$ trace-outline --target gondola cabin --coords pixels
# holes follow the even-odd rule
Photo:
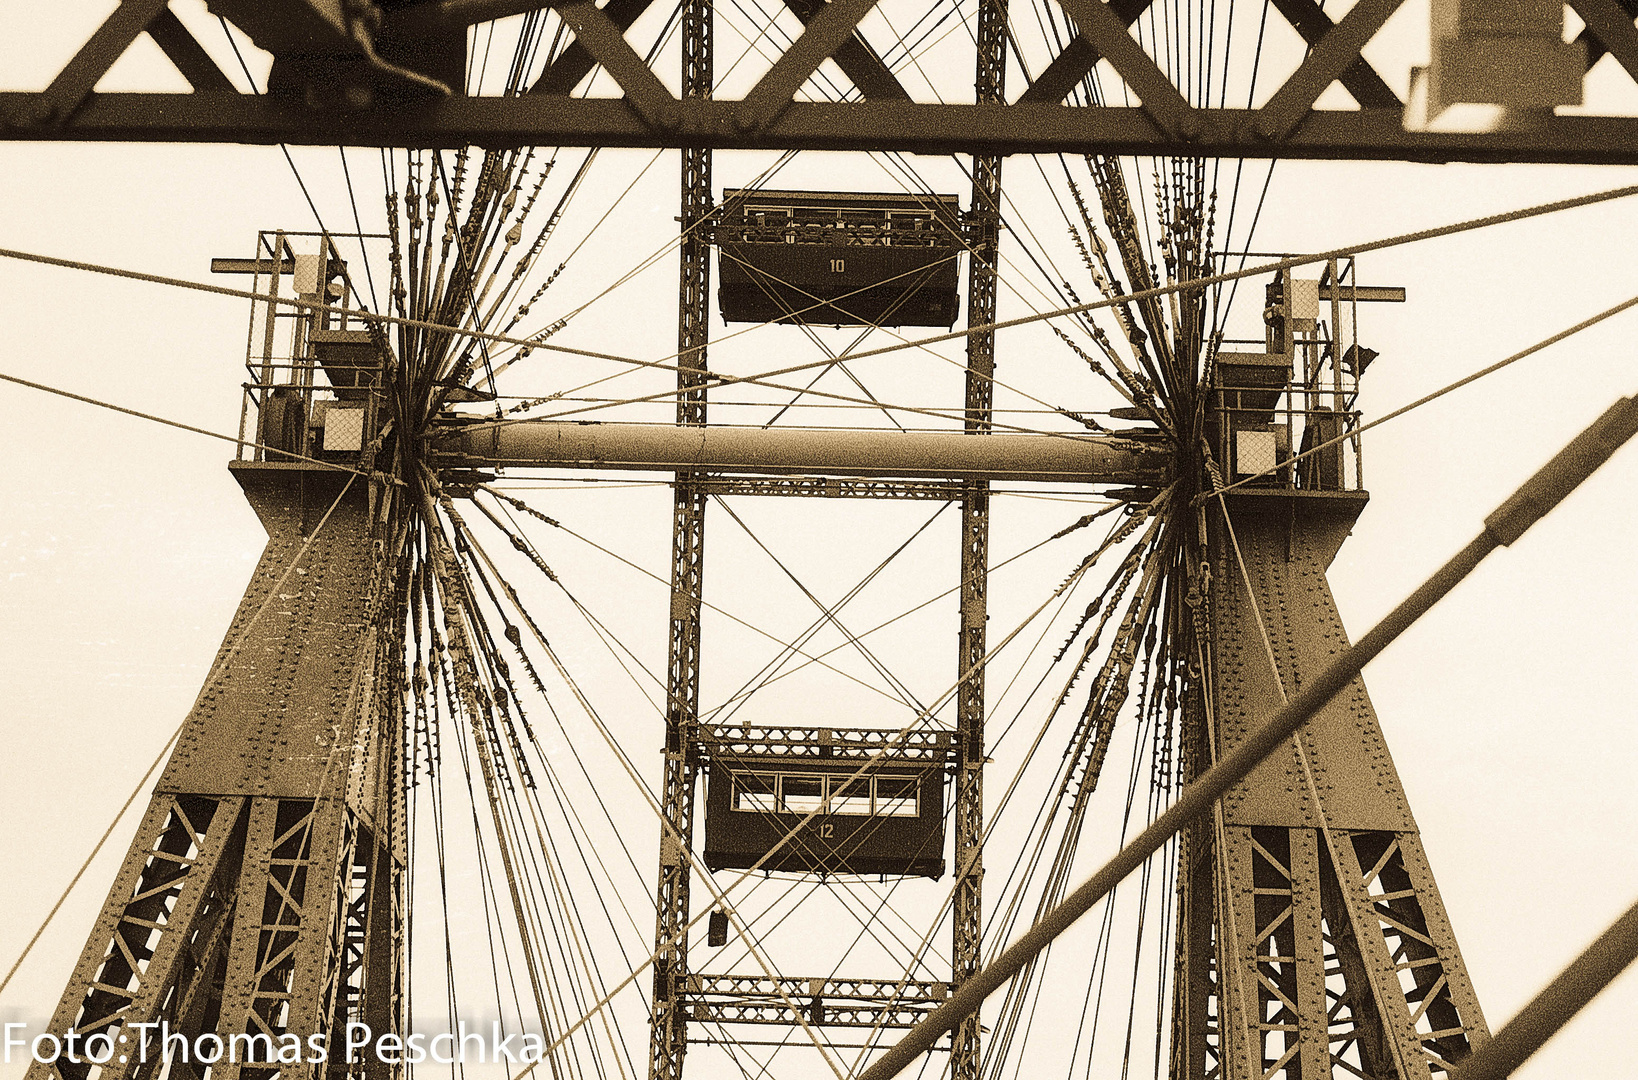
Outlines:
[[[752,868],[802,873],[940,877],[944,872],[944,789],[951,744],[948,732],[917,732],[903,745],[893,746],[894,731],[837,730],[730,728],[733,739],[708,730],[701,742],[708,752],[704,861],[711,870]]]
[[[727,190],[715,234],[719,255],[719,300],[725,321],[828,325],[951,326],[959,313],[958,272],[962,244],[956,196],[743,190]]]

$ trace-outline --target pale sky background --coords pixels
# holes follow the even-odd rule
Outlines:
[[[1629,447],[1512,549],[1500,551],[1365,673],[1488,1022],[1497,1028],[1638,895],[1638,798],[1638,563],[1638,452]],[[0,970],[9,966],[193,700],[264,537],[225,467],[229,445],[10,385],[0,387]],[[1629,312],[1366,436],[1365,481],[1373,500],[1331,571],[1343,618],[1355,638],[1476,532],[1484,515],[1616,398],[1638,392],[1638,312]],[[1367,310],[1360,338],[1382,354],[1365,379],[1360,404],[1368,420],[1637,293],[1633,248],[1638,203],[1630,199],[1365,257],[1361,280],[1407,287],[1409,303]],[[211,256],[248,256],[257,228],[313,228],[312,217],[277,148],[4,144],[0,246],[204,281]],[[0,371],[230,434],[237,427],[247,315],[245,302],[0,259]],[[1264,251],[1318,250],[1634,182],[1633,169],[1290,163],[1278,167],[1254,247]],[[0,1020],[43,1018],[58,995],[136,823],[141,796],[0,1001]],[[1612,1080],[1633,1075],[1626,1035],[1638,1021],[1638,977],[1628,973],[1519,1076]],[[664,261],[560,339],[568,344],[644,356],[669,352],[675,263]],[[29,4],[0,0],[2,24],[26,28],[0,42],[0,81],[7,89],[40,87],[111,5],[79,4],[42,24]],[[656,161],[585,256],[608,280],[664,240],[675,212],[676,156]],[[641,564],[663,572],[667,542],[665,497],[651,493],[610,510],[584,493],[559,494],[553,506]],[[809,556],[858,542],[835,503],[791,511],[762,503],[741,511]],[[663,592],[586,560],[578,583],[663,649]],[[352,227],[334,149],[292,151],[330,227]],[[1424,9],[1410,4],[1392,23],[1394,48],[1374,57],[1394,86],[1426,55]],[[655,157],[645,150],[607,152],[590,198],[608,200]],[[725,605],[756,590],[726,553],[708,567],[708,596]],[[381,214],[378,157],[350,152],[366,227]],[[1592,101],[1629,111],[1635,96],[1608,59],[1595,72]],[[836,156],[806,155],[782,184],[821,187],[844,169]],[[950,666],[953,620],[928,642],[900,641],[908,662]],[[1010,553],[1043,534],[1039,525],[1000,520],[1019,500],[1000,501],[995,551]],[[1025,610],[1066,568],[1067,553],[1024,574],[1014,605]],[[171,86],[162,66],[126,62],[103,88]],[[718,154],[718,187],[749,179],[767,158]],[[999,373],[1033,371],[1040,354],[1002,335]],[[946,544],[917,572],[952,579],[954,550]],[[733,527],[717,513],[712,552],[734,553]],[[927,161],[941,190],[964,190],[946,163]],[[893,509],[885,519],[905,532],[927,516]],[[765,339],[764,349],[812,353],[790,337]],[[1053,528],[1082,511],[1054,507]],[[1010,178],[1034,171],[1014,158]]]

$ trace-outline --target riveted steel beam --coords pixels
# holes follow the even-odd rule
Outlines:
[[[67,120],[53,122],[51,102],[41,93],[0,92],[0,141],[110,141],[427,147],[561,145],[577,146],[859,150],[1007,155],[1034,153],[1500,163],[1638,164],[1638,117],[1575,115],[1546,117],[1529,129],[1487,132],[1405,131],[1401,109],[1311,110],[1290,133],[1272,139],[1258,131],[1259,109],[1192,109],[1187,115],[1191,137],[1165,134],[1142,108],[1073,106],[1020,101],[997,104],[930,104],[895,101],[790,104],[764,128],[746,131],[737,126],[738,101],[688,98],[668,104],[666,126],[650,126],[626,101],[534,94],[508,98],[454,97],[353,112],[313,111],[294,99],[222,93],[163,94],[133,93],[89,94]]]
[[[682,997],[689,974],[689,936],[692,872],[686,852],[692,849],[699,760],[697,740],[702,652],[702,627],[707,495],[695,486],[696,472],[678,470],[673,487],[670,601],[667,625],[667,688],[658,868],[655,901],[656,922],[648,1080],[681,1080],[688,1043],[688,1014]],[[708,431],[711,248],[702,226],[713,210],[712,151],[695,145],[680,154],[677,357],[676,431]],[[683,0],[679,10],[681,97],[690,103],[708,99],[714,84],[714,20],[709,0]]]

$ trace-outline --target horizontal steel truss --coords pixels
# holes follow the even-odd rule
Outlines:
[[[695,481],[696,488],[704,493],[718,495],[882,499],[955,501],[961,498],[966,485],[953,481],[927,480],[901,480],[816,476],[776,477],[714,476]]]
[[[1152,485],[1165,480],[1171,456],[1157,444],[1116,437],[995,433],[978,436],[959,432],[709,427],[657,424],[522,421],[454,429],[439,442],[451,466],[605,469],[648,471],[720,471],[757,474],[819,474],[865,477],[896,477],[1033,482],[1075,482],[1126,485]]]
[[[948,983],[910,980],[882,980],[715,975],[689,975],[683,1003],[694,1022],[795,1025],[804,1019],[811,1025],[839,1027],[909,1028],[949,997]]]
[[[904,733],[890,729],[842,729],[740,725],[717,725],[701,723],[697,735],[700,752],[706,755],[799,757],[866,760],[888,751],[894,759],[923,759],[940,762],[949,756],[953,743],[953,732],[919,729]]]
[[[1277,139],[1260,134],[1261,110],[1189,109],[1199,130],[1189,139],[1161,132],[1141,108],[1068,106],[1019,102],[1002,105],[890,103],[793,103],[767,129],[742,133],[733,124],[735,102],[710,99],[678,102],[676,126],[658,129],[643,122],[625,101],[611,99],[453,98],[415,109],[339,114],[310,112],[297,102],[223,94],[99,94],[90,96],[69,123],[53,126],[18,125],[14,119],[41,107],[40,94],[0,92],[0,125],[0,141],[162,142],[436,147],[550,145],[642,147],[706,146],[721,149],[887,150],[927,154],[1078,154],[1499,163],[1638,164],[1638,117],[1576,115],[1552,117],[1529,129],[1481,133],[1405,131],[1400,109],[1309,111],[1296,129]]]
[[[612,0],[601,8],[586,0],[554,6],[577,39],[526,94],[514,97],[368,95],[308,94],[308,101],[349,100],[360,108],[310,107],[294,95],[241,95],[161,0],[126,0],[44,92],[0,93],[0,140],[138,141],[330,144],[430,147],[564,145],[874,150],[991,155],[1064,152],[1110,154],[1505,162],[1638,163],[1638,117],[1544,116],[1526,129],[1480,133],[1405,131],[1402,102],[1360,54],[1403,0],[1362,0],[1335,24],[1315,0],[1277,0],[1275,7],[1312,48],[1266,104],[1256,109],[1195,108],[1128,33],[1148,0],[1058,0],[1080,34],[1011,102],[993,104],[914,103],[857,28],[875,0],[786,0],[807,28],[742,100],[677,98],[623,36],[651,0]],[[465,23],[548,6],[535,0],[467,0],[395,11],[376,37],[429,42],[464,33]],[[190,94],[93,93],[97,80],[146,31],[196,90]],[[1590,65],[1607,53],[1638,79],[1638,33],[1626,0],[1571,0],[1587,27],[1580,35]],[[1063,102],[1100,59],[1107,59],[1144,104],[1129,108],[1070,106]],[[794,101],[795,95],[828,57],[849,76],[865,100],[845,103]],[[596,64],[613,76],[624,96],[616,100],[569,97]],[[324,45],[328,56],[351,49],[371,61],[367,28],[355,23]],[[1357,111],[1313,109],[1321,93],[1339,80],[1361,106]],[[270,0],[267,7],[310,16],[315,6],[305,0]]]

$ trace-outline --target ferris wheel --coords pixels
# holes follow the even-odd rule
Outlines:
[[[1362,509],[1375,447],[1360,406],[1394,355],[1382,339],[1420,282],[1380,277],[1364,243],[1314,257],[1262,240],[1272,163],[1175,155],[1191,109],[1278,105],[1334,21],[1353,27],[1388,15],[1044,5],[1030,12],[983,4],[870,9],[837,30],[840,8],[568,6],[462,31],[463,55],[377,50],[374,61],[260,58],[267,29],[152,5],[145,31],[199,92],[218,91],[183,37],[226,77],[323,111],[361,85],[408,109],[438,81],[557,107],[622,91],[651,134],[634,138],[617,123],[534,149],[489,127],[442,150],[349,150],[324,162],[352,194],[333,207],[308,193],[310,223],[257,222],[208,255],[240,300],[234,474],[273,539],[168,758],[135,842],[49,1027],[110,1035],[150,1015],[198,1038],[372,1031],[360,1064],[324,1064],[331,1076],[449,1066],[383,1059],[381,1036],[482,1026],[528,1041],[554,1075],[854,1075],[933,1011],[1337,652],[1347,640],[1323,574]],[[1171,1075],[1443,1075],[1488,1034],[1405,792],[1361,686],[1277,757],[927,1054],[923,1070],[967,1077],[1138,1069]],[[1016,158],[995,130],[973,130],[977,156],[906,154],[951,145],[948,130],[889,134],[839,121],[881,103],[970,101],[977,55],[978,102],[1142,110],[1165,139],[1129,139],[1147,158],[1068,152],[1070,137]],[[1365,59],[1330,60],[1365,111],[1399,100]],[[656,72],[683,59],[679,118],[608,38],[609,26]],[[244,1063],[199,1059],[212,1076],[322,1070],[256,1056]],[[38,1064],[66,1080],[180,1066]],[[806,26],[830,37],[826,65],[791,65]],[[309,155],[297,150],[281,175],[319,187]],[[1147,66],[1098,29],[1123,18]],[[711,128],[714,101],[743,101],[731,130]],[[389,10],[434,28],[462,11]],[[347,122],[385,144],[361,98]],[[782,139],[851,154],[781,151]]]

